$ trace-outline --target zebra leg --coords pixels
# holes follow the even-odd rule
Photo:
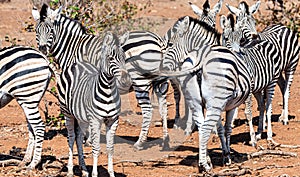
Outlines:
[[[27,163],[29,163],[31,160],[33,156],[34,144],[34,140],[35,140],[32,127],[31,126],[27,121],[27,125],[29,132],[29,138],[27,147],[24,157],[22,161],[18,166],[21,167],[25,167]]]
[[[248,121],[250,130],[250,145],[251,143],[253,147],[256,147],[257,146],[257,142],[254,129],[252,119],[252,93],[250,93],[245,102],[245,115]]]
[[[265,104],[264,97],[261,91],[260,93],[258,93],[254,94],[255,97],[257,101],[259,110],[259,119],[258,130],[256,136],[256,140],[260,140],[261,138],[261,133],[263,132],[265,125]]]
[[[280,118],[279,116],[279,121],[282,121],[284,125],[287,125],[288,123],[288,102],[290,94],[290,87],[292,83],[294,75],[294,71],[286,71],[285,76],[284,88],[282,89],[281,89],[283,96],[283,108]]]
[[[114,145],[114,138],[116,130],[118,126],[118,119],[114,119],[115,121],[110,123],[110,125],[106,125],[106,137],[107,143],[106,145],[108,157],[108,172],[110,176],[110,177],[114,177],[113,161]]]
[[[147,139],[147,137],[151,121],[152,117],[152,107],[149,96],[149,92],[147,91],[141,91],[143,92],[136,91],[136,97],[141,108],[143,117],[142,126],[138,141],[134,144],[134,148],[138,150],[139,150],[143,149],[143,145]]]
[[[28,122],[28,123],[32,129],[33,135],[33,137],[31,133],[29,141],[32,141],[32,138],[34,138],[34,146],[33,157],[30,164],[28,165],[28,169],[34,169],[39,162],[40,164],[42,151],[42,146],[44,138],[45,126],[43,121],[41,117],[37,106],[33,108],[27,108],[29,107],[27,104],[27,106],[23,103],[24,104],[20,104],[23,109]],[[30,149],[29,148],[27,152],[26,150],[27,155],[25,155],[25,161],[30,161],[32,154],[32,150]],[[31,144],[31,142],[28,142],[28,144]],[[29,130],[30,132],[30,127]]]
[[[238,108],[237,106],[234,110],[234,111],[231,123],[231,128],[234,128],[235,127],[234,122],[238,117]]]
[[[223,150],[223,157],[224,155],[223,162],[224,163],[226,164],[224,165],[230,165],[231,163],[230,150],[231,152],[230,145],[230,137],[232,133],[232,125],[231,127],[232,120],[236,114],[238,109],[238,107],[235,108],[231,110],[227,111],[226,112],[225,130],[226,142],[226,146],[225,153]]]
[[[203,116],[202,109],[202,100],[200,96],[200,90],[199,85],[197,79],[197,75],[189,75],[185,77],[178,77],[179,80],[184,94],[186,103],[187,103],[187,107],[192,111],[189,112],[192,112],[192,118],[188,118],[190,119],[194,119],[194,120],[201,116],[201,113]],[[185,132],[187,136],[189,134],[193,131],[191,129],[192,122],[191,120],[187,120],[187,128]]]
[[[82,173],[82,176],[87,177],[89,176],[88,171],[84,160],[83,147],[84,132],[88,131],[89,125],[88,123],[80,123],[80,126],[76,126],[75,128],[76,144],[78,155],[78,159],[79,165],[81,169]]]
[[[268,92],[267,97],[266,109],[267,123],[267,140],[272,143],[275,144],[272,138],[273,133],[272,132],[271,115],[272,117],[272,102],[275,90],[275,84],[272,84],[268,89],[267,94]]]
[[[65,117],[67,130],[68,132],[68,139],[69,153],[69,157],[67,166],[68,170],[67,176],[69,177],[73,177],[73,148],[75,140],[75,121],[73,117],[71,118],[70,118],[66,116]]]
[[[165,82],[159,85],[160,88],[164,88],[159,90],[155,88],[154,89],[158,98],[159,107],[159,111],[162,118],[163,126],[163,142],[162,144],[163,150],[166,150],[170,148],[169,145],[169,139],[167,123],[167,115],[168,111],[167,106],[166,95],[168,91],[168,82]]]
[[[225,163],[225,154],[228,154],[227,146],[225,138],[225,130],[222,124],[222,120],[220,119],[217,123],[217,131],[219,138],[221,142],[222,153],[223,159],[223,166]]]
[[[208,164],[207,157],[207,144],[211,134],[212,128],[216,126],[218,122],[221,118],[221,114],[222,110],[211,106],[207,108],[206,113],[206,117],[205,117],[203,125],[199,132],[200,132],[199,147],[199,171],[200,173],[205,172],[210,172],[212,169],[212,164]]]
[[[92,120],[90,123],[91,131],[92,147],[93,162],[92,177],[97,177],[98,175],[97,167],[98,165],[98,159],[100,151],[100,133],[102,121],[103,120],[93,119]],[[88,177],[88,175],[86,176]]]
[[[174,126],[174,128],[178,129],[180,127],[179,123],[180,115],[180,105],[181,95],[180,86],[177,80],[176,79],[172,79],[171,81],[170,79],[171,85],[174,91],[174,95],[175,105],[176,112],[174,120],[175,121]]]

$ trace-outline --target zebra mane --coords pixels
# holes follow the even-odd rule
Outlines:
[[[47,16],[47,12],[48,6],[47,4],[43,4],[43,5],[40,12],[40,21],[43,22],[44,22]]]
[[[204,4],[203,5],[203,11],[205,15],[207,15],[209,11],[206,9],[210,9],[210,6],[208,1],[210,0],[206,0]]]
[[[189,22],[190,22],[189,26],[193,23],[199,25],[205,29],[206,30],[213,33],[216,37],[218,40],[219,42],[221,38],[221,33],[218,32],[217,29],[211,26],[205,22],[202,21],[196,18],[194,18],[190,16],[188,16],[189,18]],[[184,16],[178,19],[180,20],[177,21],[183,21],[183,19],[187,16]]]
[[[61,14],[61,16],[69,20],[74,23],[78,26],[79,26],[81,30],[84,34],[89,34],[87,32],[87,28],[81,24],[78,20],[74,19],[73,19],[69,17],[64,14]]]
[[[230,21],[230,25],[232,29],[233,32],[234,30],[234,24],[235,22],[233,14],[229,14],[227,17],[227,19],[231,20]]]

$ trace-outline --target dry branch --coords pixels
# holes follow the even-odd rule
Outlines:
[[[0,166],[1,164],[3,168],[5,165],[13,164],[17,164],[17,165],[21,163],[21,160],[15,159],[11,159],[7,160],[1,160],[0,162]]]
[[[249,153],[250,157],[254,158],[255,157],[259,157],[265,155],[279,155],[286,156],[297,157],[297,153],[292,152],[288,152],[277,150],[266,150],[268,149],[256,152],[250,154]]]

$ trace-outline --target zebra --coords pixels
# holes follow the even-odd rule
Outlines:
[[[108,60],[119,56],[120,60],[126,55],[119,48],[128,38],[128,33],[124,34],[120,39],[118,47],[114,36],[110,47],[101,43],[101,38],[93,35],[86,34],[81,24],[70,19],[65,16],[60,14],[62,6],[55,10],[50,9],[45,3],[39,13],[35,7],[32,11],[32,15],[37,22],[36,31],[36,37],[39,49],[45,53],[45,54],[52,53],[59,68],[59,69],[64,72],[57,75],[58,85],[58,97],[60,104],[61,110],[65,115],[66,125],[68,132],[69,160],[68,158],[68,175],[73,176],[73,146],[75,138],[76,138],[79,165],[81,166],[83,175],[88,176],[87,169],[85,165],[82,147],[83,135],[84,131],[79,128],[75,117],[81,120],[85,118],[78,117],[80,112],[75,112],[78,107],[74,106],[70,99],[75,92],[72,88],[68,88],[68,84],[73,82],[77,83],[70,78],[77,76],[78,72],[83,70],[83,68],[90,68],[85,76],[91,78],[96,78],[96,76],[90,76],[89,73],[95,71],[94,67],[86,66],[89,64],[80,64],[76,65],[73,63],[81,62],[90,63],[96,65],[104,54],[101,55],[99,60],[99,53],[103,51],[107,53]],[[99,141],[95,139],[95,130],[93,124],[91,127],[92,133],[93,155],[94,159],[93,170],[93,176],[97,174],[97,163],[96,158],[99,152],[98,146],[94,145]],[[119,105],[117,103],[115,110],[104,110],[97,107],[101,112],[107,112],[106,117],[112,116],[116,117]],[[109,131],[112,137],[118,122],[113,120],[111,126],[108,120],[107,125],[112,128]],[[111,176],[113,176],[112,161],[112,157],[109,157],[108,170]],[[106,96],[106,92],[97,90],[97,94],[96,99],[103,99],[102,95]],[[63,30],[72,30],[73,38]],[[122,81],[122,72],[115,75]],[[86,123],[81,124],[83,130],[86,130]],[[73,75],[71,71],[67,72],[71,68],[75,68]],[[118,92],[115,91],[107,94],[113,93],[117,97]],[[111,151],[111,141],[107,150]],[[126,73],[123,78],[129,77]],[[86,107],[87,105],[82,104],[81,106]],[[108,152],[109,156],[111,156],[111,152]],[[108,67],[114,68],[114,65]],[[98,67],[97,71],[101,73]],[[84,103],[88,105],[93,103]],[[71,93],[67,90],[71,89]],[[100,105],[92,105],[96,107]],[[72,105],[72,109],[68,107]],[[101,80],[100,84],[103,84]],[[76,94],[80,94],[77,91]],[[100,122],[95,122],[96,124]]]
[[[209,25],[215,28],[216,22],[216,15],[220,12],[223,2],[223,0],[219,0],[214,6],[211,10],[210,7],[209,0],[206,0],[204,4],[203,5],[203,9],[201,9],[197,6],[191,2],[189,0],[189,3],[193,11],[199,18],[199,20],[205,22]]]
[[[242,36],[247,40],[251,40],[254,38],[261,40],[265,40],[269,41],[274,44],[277,49],[278,53],[281,57],[280,64],[278,69],[280,75],[278,80],[278,84],[282,94],[283,100],[283,107],[282,112],[279,118],[279,121],[282,121],[284,125],[288,124],[288,101],[290,92],[290,88],[293,80],[293,76],[297,67],[299,59],[299,44],[297,32],[290,29],[285,26],[276,24],[266,27],[262,32],[258,33],[255,27],[255,20],[252,14],[256,13],[260,5],[260,1],[257,1],[254,5],[250,6],[245,2],[241,2],[238,8],[228,5],[226,5],[230,12],[237,16],[237,23],[246,18],[245,24],[240,26],[241,30],[243,31]],[[265,126],[262,127],[265,128]]]
[[[243,59],[247,62],[253,62],[253,61],[258,63],[256,69],[251,66],[256,66],[250,63],[250,68],[255,78],[254,83],[254,87],[252,91],[258,102],[260,112],[258,132],[258,136],[256,136],[252,125],[251,102],[247,102],[245,113],[249,123],[251,140],[253,146],[256,146],[257,139],[260,139],[263,123],[264,111],[265,107],[268,121],[268,140],[273,143],[272,136],[271,120],[272,108],[272,101],[274,94],[276,83],[279,77],[279,73],[278,66],[279,68],[280,55],[277,51],[277,48],[271,42],[263,40],[253,40],[248,42],[244,42],[243,46],[241,47],[240,41],[242,41],[242,32],[239,27],[245,23],[245,19],[241,21],[234,24],[234,17],[230,14],[225,22],[227,25],[221,23],[221,27],[224,29],[223,38],[224,45],[227,47],[240,54]],[[267,101],[266,106],[261,93],[265,91],[267,95]],[[261,61],[268,61],[268,63],[262,64]],[[256,46],[264,46],[263,50]],[[222,16],[220,21],[224,20],[224,16]],[[261,44],[267,43],[266,46]],[[264,84],[269,83],[268,86]]]
[[[117,85],[115,76],[117,72],[122,72],[127,73],[125,66],[125,55],[120,46],[117,36],[107,32],[103,40],[102,46],[98,54],[95,55],[100,59],[96,63],[78,62],[72,64],[62,71],[61,77],[58,81],[58,88],[61,90],[65,90],[65,94],[63,95],[65,102],[61,102],[61,108],[67,117],[66,123],[68,127],[69,143],[69,148],[72,151],[75,138],[74,122],[76,118],[80,127],[79,131],[85,132],[90,126],[91,130],[93,163],[92,176],[98,176],[97,168],[98,162],[98,158],[100,151],[100,134],[101,124],[104,122],[106,126],[106,142],[108,157],[108,172],[111,177],[114,177],[113,162],[113,145],[114,137],[118,124],[118,119],[121,108],[121,100]],[[72,174],[72,152],[70,153],[68,168],[68,175]],[[83,175],[88,176],[87,170],[83,157],[80,164],[83,170]],[[82,144],[82,137],[80,142],[76,142]],[[75,136],[81,136],[81,133]],[[82,156],[82,147],[80,153]]]
[[[143,145],[147,138],[152,116],[152,106],[150,100],[149,91],[153,85],[154,87],[154,91],[157,93],[160,105],[160,111],[163,122],[163,148],[168,148],[168,142],[169,138],[167,128],[167,101],[166,103],[167,84],[163,83],[156,87],[151,74],[153,68],[158,68],[161,60],[162,51],[165,47],[165,43],[160,36],[154,33],[145,31],[134,31],[129,33],[129,37],[126,43],[123,44],[122,47],[126,55],[126,67],[129,72],[130,77],[121,81],[117,80],[121,93],[127,93],[128,89],[132,86],[136,94],[136,97],[142,110],[143,121],[140,135],[138,140],[134,145],[134,149],[143,149]],[[88,53],[92,56],[95,51],[93,51],[98,42],[93,42],[99,40],[93,35],[86,35],[84,28],[75,21],[61,14],[60,13],[60,9],[53,10],[44,5],[40,12],[35,8],[33,9],[32,14],[33,16],[37,16],[36,33],[37,42],[40,50],[43,51],[51,52],[53,56],[59,60],[60,66],[62,68],[73,60],[65,60],[73,55],[79,55],[78,61],[93,60],[93,57],[84,57],[83,53]],[[78,42],[85,49],[81,50],[75,50]],[[50,20],[43,20],[44,18],[40,13],[41,13]],[[69,45],[65,45],[66,41],[68,41]],[[149,64],[154,66],[149,68]],[[46,11],[50,12],[48,16]],[[43,17],[39,20],[39,16]]]
[[[189,2],[190,5],[195,14],[198,16],[198,20],[204,22],[213,28],[215,28],[216,22],[216,15],[219,13],[222,6],[223,0],[219,0],[214,6],[211,10],[210,5],[208,0],[206,0],[204,4],[203,5],[203,9],[200,8],[191,2]],[[184,101],[188,104],[185,104],[186,113],[184,114],[188,115],[185,132],[186,136],[192,133],[192,129],[194,116],[197,116],[197,114],[193,113],[192,109],[188,106],[191,105],[190,100],[186,100]],[[179,82],[176,78],[174,79],[170,79],[172,84],[176,85],[176,86],[172,88],[179,88],[181,84],[180,85],[180,80]],[[175,128],[179,128],[179,121],[180,115],[176,114],[175,119]],[[176,105],[179,105],[180,95],[175,95],[181,91],[176,91],[174,97],[175,97]],[[168,30],[164,38],[165,41],[168,41],[170,34],[171,36],[172,30]],[[177,112],[175,113],[179,113],[179,107],[176,107]],[[177,96],[179,97],[177,100],[176,97]]]
[[[185,84],[199,92],[194,92],[193,96],[200,95],[199,101],[200,101],[199,107],[200,113],[198,117],[194,120],[199,130],[199,171],[210,171],[212,166],[208,164],[207,153],[207,144],[213,127],[218,126],[218,132],[221,139],[223,155],[227,157],[230,164],[230,149],[229,145],[230,141],[231,127],[230,125],[233,114],[234,108],[243,103],[250,96],[252,87],[251,74],[248,70],[247,64],[236,54],[227,48],[219,45],[213,45],[215,40],[219,42],[220,38],[220,34],[216,30],[205,23],[191,17],[187,16],[178,20],[173,27],[168,43],[168,47],[163,58],[160,75],[170,77],[186,76]],[[225,131],[221,122],[221,115],[222,111],[226,111]],[[200,79],[199,87],[189,81],[197,75]],[[206,108],[206,114],[204,119],[203,108]],[[226,143],[224,136],[226,136]]]
[[[11,100],[16,99],[16,100],[23,110],[26,118],[29,132],[29,138],[26,152],[22,161],[18,166],[25,166],[29,162],[30,162],[27,168],[31,170],[35,168],[39,164],[41,160],[42,146],[44,138],[45,126],[43,121],[39,112],[38,106],[49,84],[53,70],[50,67],[47,58],[40,52],[32,48],[24,46],[10,46],[12,47],[7,47],[0,50],[0,108],[2,108],[10,102]]]

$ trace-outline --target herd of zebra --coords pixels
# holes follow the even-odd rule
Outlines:
[[[85,28],[78,22],[62,14],[62,7],[53,10],[44,4],[40,11],[33,7],[32,14],[36,22],[36,39],[39,50],[21,46],[6,47],[0,50],[0,74],[1,108],[15,98],[24,111],[28,123],[29,135],[28,146],[21,165],[33,169],[40,163],[45,127],[38,109],[38,105],[46,90],[52,75],[56,77],[60,107],[65,117],[68,134],[69,158],[67,167],[69,176],[73,176],[73,147],[75,140],[78,153],[78,161],[84,177],[89,175],[83,156],[83,139],[88,131],[92,144],[93,165],[92,176],[98,176],[97,167],[100,148],[100,132],[102,121],[106,126],[106,133],[108,157],[108,170],[110,177],[114,176],[113,163],[113,153],[114,137],[118,124],[118,120],[121,107],[121,95],[133,89],[138,103],[141,107],[143,120],[139,137],[134,146],[138,150],[142,149],[147,137],[152,117],[152,107],[149,96],[151,88],[157,96],[163,125],[163,149],[169,149],[169,138],[167,124],[167,103],[166,98],[169,82],[174,89],[174,96],[176,103],[175,127],[180,116],[179,109],[180,96],[182,91],[188,110],[188,125],[194,122],[198,129],[199,139],[199,171],[208,172],[212,169],[207,152],[207,143],[213,128],[216,127],[221,142],[224,163],[230,164],[230,137],[232,130],[232,121],[237,115],[237,106],[246,103],[245,114],[249,122],[251,142],[255,147],[267,122],[267,138],[271,143],[275,143],[272,139],[271,117],[272,111],[272,101],[276,84],[279,85],[283,98],[283,109],[280,119],[284,124],[288,124],[288,101],[290,88],[299,58],[298,34],[283,25],[270,25],[261,32],[256,31],[254,14],[260,6],[260,0],[250,7],[246,2],[240,2],[238,7],[225,4],[232,14],[227,16],[222,15],[220,20],[222,35],[216,29],[216,16],[220,11],[224,0],[220,0],[212,9],[206,0],[202,9],[191,3],[192,10],[198,15],[197,19],[189,16],[185,16],[177,20],[163,37],[148,31],[133,31],[127,32],[120,37],[108,31],[103,37],[87,34]],[[254,131],[252,123],[252,93],[257,100],[260,110],[258,133]],[[55,65],[49,62],[46,56],[50,54],[55,58]],[[222,124],[221,113],[226,111],[225,124]],[[191,127],[187,126],[186,133],[191,133]]]

